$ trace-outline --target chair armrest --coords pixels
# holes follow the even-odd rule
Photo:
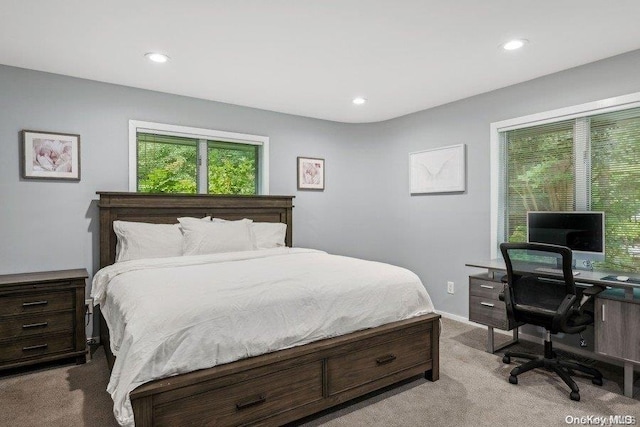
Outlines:
[[[553,328],[551,329],[558,331],[567,329],[567,324],[568,318],[576,301],[577,297],[574,295],[568,294],[563,300],[559,306],[556,311],[557,314],[553,317],[552,324]]]
[[[593,285],[583,290],[582,294],[582,298],[578,307],[580,311],[581,311],[583,307],[589,300],[590,299],[596,295],[604,291],[606,288],[602,286],[597,285]]]
[[[498,294],[498,297],[499,301],[505,301],[505,289],[508,284],[508,274],[507,276],[506,274],[502,276],[500,280],[503,285],[503,291]]]
[[[586,295],[590,297],[594,296],[602,292],[606,289],[604,286],[596,285],[594,285],[587,288],[583,291],[583,295]]]

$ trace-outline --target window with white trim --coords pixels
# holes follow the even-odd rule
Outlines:
[[[626,106],[608,109],[612,111],[586,111],[569,118],[565,116],[547,117],[537,123],[522,117],[520,124],[493,125],[498,154],[493,156],[498,161],[498,173],[494,190],[497,194],[494,214],[497,225],[494,246],[503,241],[526,241],[526,212],[531,210],[544,211],[605,211],[605,261],[598,267],[640,272],[640,106]]]
[[[245,194],[268,194],[268,141],[267,137],[147,122],[130,121],[129,131],[130,147],[130,191],[157,193]]]

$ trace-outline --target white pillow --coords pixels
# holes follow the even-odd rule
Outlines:
[[[252,237],[254,249],[266,249],[285,246],[286,229],[287,225],[283,223],[257,222],[245,218],[239,221],[248,221],[252,223],[251,225]],[[220,223],[229,222],[235,222],[219,218],[213,218],[212,221]]]
[[[228,220],[221,218],[219,218],[215,217],[210,220],[213,222],[223,223],[230,222],[246,222],[251,223],[254,221],[253,220],[246,218],[245,218],[238,220]]]
[[[200,221],[209,222],[213,219],[212,218],[211,216],[206,216],[201,218],[189,217],[181,217],[177,218],[178,222],[180,223],[178,225],[181,229],[181,221]]]
[[[287,225],[283,223],[253,222],[252,225],[252,231],[254,239],[254,247],[257,249],[266,249],[286,246],[285,245],[285,240]]]
[[[156,224],[136,222],[120,221],[113,221],[113,227],[117,238],[115,262],[119,262],[137,259],[182,256],[182,241],[183,237],[178,224]]]
[[[189,218],[179,218],[183,233],[183,251],[184,255],[195,255],[226,252],[245,251],[253,249],[253,243],[250,225],[252,224],[250,220],[219,222],[208,222],[196,220]]]

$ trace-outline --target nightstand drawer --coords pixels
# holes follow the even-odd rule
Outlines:
[[[72,334],[51,336],[40,336],[12,341],[4,343],[0,346],[0,363],[21,360],[61,352],[68,352],[73,351],[74,341]]]
[[[70,290],[69,291],[51,292],[31,292],[18,295],[0,296],[0,316],[28,314],[54,311],[69,310],[73,308],[74,304],[74,292]]]
[[[86,279],[88,275],[86,269],[62,270],[0,275],[0,371],[57,359],[75,358],[77,363],[85,363],[86,341],[84,319],[85,309],[84,305]]]
[[[482,297],[470,296],[469,299],[469,320],[485,325],[501,329],[507,330],[508,326],[506,308],[504,302]]]
[[[0,339],[8,339],[19,338],[41,334],[46,334],[64,331],[72,331],[74,327],[73,318],[73,312],[69,311],[60,313],[45,313],[32,316],[27,316],[11,317],[0,322]]]
[[[499,295],[503,290],[504,285],[500,282],[498,282],[480,279],[476,277],[470,277],[469,282],[469,295],[499,301]]]

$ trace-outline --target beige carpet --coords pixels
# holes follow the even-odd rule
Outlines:
[[[606,374],[604,387],[593,386],[587,378],[577,378],[582,398],[581,402],[570,401],[569,390],[560,379],[548,372],[538,370],[521,375],[518,386],[507,383],[508,372],[515,365],[503,365],[500,355],[493,355],[483,352],[486,330],[443,318],[443,330],[441,340],[441,376],[439,381],[432,383],[423,379],[415,380],[295,424],[307,427],[318,426],[489,426],[506,425],[566,426],[565,417],[624,415],[634,416],[640,426],[640,380],[635,380],[634,399],[622,396],[622,368],[601,364],[596,365]],[[111,399],[105,391],[108,375],[104,354],[100,346],[95,352],[91,361],[84,365],[55,365],[5,374],[0,377],[0,426],[21,427],[25,426],[100,427],[116,426],[111,413]],[[536,346],[526,343],[518,346],[530,349]]]

